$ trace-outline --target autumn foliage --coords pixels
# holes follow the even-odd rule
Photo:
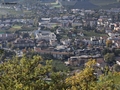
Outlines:
[[[104,74],[104,73],[98,77],[96,73],[95,75],[96,70],[99,69],[101,69],[96,66],[96,60],[92,59],[88,61],[85,65],[85,68],[79,72],[71,76],[68,75],[68,73],[62,72],[53,72],[51,62],[53,61],[49,60],[45,62],[47,63],[43,64],[42,63],[43,59],[39,56],[34,56],[33,58],[29,58],[25,57],[21,58],[16,58],[16,57],[12,59],[0,64],[0,90],[119,90],[120,86],[119,77],[120,79],[120,74],[116,72],[112,73],[114,72],[107,71],[107,74]]]

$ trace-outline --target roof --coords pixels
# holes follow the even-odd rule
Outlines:
[[[50,31],[46,31],[38,30],[34,32],[36,33],[34,34],[39,33],[46,34],[50,34],[52,32]]]
[[[97,58],[97,63],[101,64],[104,63],[105,63],[103,58]]]
[[[120,61],[120,57],[116,57],[116,61]]]
[[[50,18],[41,18],[41,20],[46,21],[48,21],[52,19]]]
[[[74,53],[71,52],[58,52],[46,50],[42,50],[39,48],[35,48],[35,51],[42,54],[51,54],[64,55],[69,55]]]

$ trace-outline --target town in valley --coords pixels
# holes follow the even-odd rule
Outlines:
[[[101,69],[95,71],[98,77],[103,74],[102,70],[107,67],[112,71],[120,72],[120,11],[119,0],[116,0],[116,4],[114,5],[115,0],[113,0],[105,5],[105,2],[99,4],[99,0],[62,0],[25,0],[15,0],[18,2],[9,3],[4,0],[0,5],[0,53],[1,51],[0,62],[1,64],[8,61],[14,57],[21,58],[25,56],[31,59],[35,55],[40,55],[44,59],[43,63],[47,60],[52,60],[53,69],[55,72],[59,71],[63,72],[67,72],[67,74],[72,75],[83,70],[85,65],[89,60],[94,59],[97,64],[95,65]],[[95,3],[98,1],[99,5]],[[79,90],[85,90],[84,88]],[[110,0],[105,0],[108,1]],[[99,89],[102,90],[104,89]]]

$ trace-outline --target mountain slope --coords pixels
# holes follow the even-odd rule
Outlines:
[[[120,0],[79,0],[81,1],[77,1],[74,5],[69,6],[74,9],[94,9],[99,8],[97,9],[102,8],[109,8],[120,7]]]
[[[101,6],[113,4],[116,3],[118,3],[116,2],[120,0],[90,0],[90,2],[96,5]]]
[[[20,0],[0,0],[0,2],[4,2],[2,1],[7,2],[15,2]]]
[[[76,2],[76,4],[71,8],[78,9],[76,8],[83,9],[91,9],[99,7],[98,6],[93,4],[89,1],[80,1]]]

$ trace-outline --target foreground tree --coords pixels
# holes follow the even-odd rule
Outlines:
[[[109,47],[113,46],[112,45],[112,40],[107,40],[106,42],[106,46]]]
[[[108,54],[104,55],[104,59],[107,64],[109,65],[113,65],[115,62],[115,57],[114,53],[106,53]]]
[[[50,72],[52,67],[51,66],[51,61],[47,61],[45,66],[41,65],[40,63],[42,62],[42,58],[39,56],[34,56],[32,59],[24,57],[20,59],[16,58],[13,59],[3,63],[4,64],[0,64],[0,86],[1,90],[20,90],[18,89],[23,90],[43,90],[47,89],[47,83],[44,79],[46,78],[48,73]]]
[[[95,88],[95,90],[119,90],[120,88],[120,81],[119,83],[120,77],[120,73],[110,72],[109,71],[108,75],[101,75],[99,79],[98,78],[98,82]]]
[[[94,89],[96,82],[97,84],[97,78],[95,74],[94,75],[95,71],[93,67],[95,66],[96,62],[95,60],[91,60],[87,63],[86,64],[85,69],[83,70],[79,73],[75,74],[75,76],[72,76],[66,79],[66,82],[68,86],[68,88],[67,86],[68,90],[93,90],[93,87]]]
[[[107,70],[108,74],[98,75],[95,74],[96,69],[97,71],[96,67],[97,69],[96,65],[96,61],[95,60],[91,60],[87,62],[85,68],[86,69],[84,69],[78,73],[73,76],[69,77],[66,79],[66,83],[67,87],[66,90],[119,90],[120,88],[120,81],[119,83],[120,77],[120,73],[117,73],[108,71]]]
[[[120,72],[120,65],[116,64],[113,66],[114,71],[119,72]]]
[[[92,59],[85,64],[85,69],[81,70],[79,73],[75,73],[75,74],[76,75],[67,77],[66,73],[60,72],[54,72],[52,71],[51,60],[47,61],[46,62],[43,66],[42,61],[43,61],[42,58],[39,56],[34,56],[31,58],[24,57],[20,59],[18,58],[13,58],[13,60],[9,60],[5,62],[0,64],[0,90],[119,90],[120,86],[120,73],[115,73],[107,71],[108,73],[109,74],[104,74],[100,76],[100,79],[95,73],[95,72],[97,69],[96,64],[96,60]]]

